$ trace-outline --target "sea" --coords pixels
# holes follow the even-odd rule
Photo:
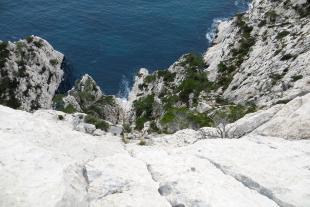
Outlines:
[[[246,11],[249,1],[245,0],[0,0],[0,40],[9,41],[15,41],[30,35],[37,35],[49,41],[55,49],[65,54],[68,63],[72,69],[72,76],[76,79],[86,73],[91,75],[97,82],[106,94],[117,94],[125,98],[132,84],[134,76],[141,67],[151,70],[166,69],[183,54],[191,52],[201,54],[207,50],[216,30],[216,24],[225,19],[230,18],[236,13]]]

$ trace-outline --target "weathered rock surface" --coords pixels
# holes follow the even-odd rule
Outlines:
[[[54,50],[52,46],[45,40],[35,36],[31,36],[23,40],[12,43],[13,42],[0,42],[0,103],[15,108],[20,108],[27,111],[35,110],[41,108],[51,108],[52,103],[52,99],[63,77],[63,71],[61,67],[64,56],[59,52]]]
[[[269,106],[277,102],[285,102],[310,91],[310,83],[309,79],[310,71],[310,63],[309,59],[310,53],[310,2],[305,0],[273,1],[269,0],[254,0],[249,11],[242,15],[239,15],[232,20],[223,22],[219,25],[217,38],[213,41],[215,45],[207,51],[204,58],[209,67],[205,70],[209,72],[209,78],[213,80],[221,79],[225,82],[227,89],[224,87],[224,97],[237,103],[244,103],[249,101],[253,101],[260,106]]]
[[[255,133],[262,135],[266,135],[270,136],[281,137],[289,139],[309,139],[310,137],[310,94],[304,96],[296,98],[287,104],[269,121],[258,128]]]
[[[131,157],[124,148],[119,137],[115,137],[111,135],[101,136],[92,136],[78,132],[73,129],[75,119],[69,115],[60,121],[54,111],[38,111],[32,114],[0,106],[0,206],[23,207],[38,206],[57,207],[64,206],[68,207],[107,206],[169,206],[168,202],[157,192],[158,184],[153,181],[144,163]]]
[[[111,134],[93,136],[73,130],[80,122],[80,116],[76,114],[70,115],[50,110],[40,110],[32,114],[0,106],[0,206],[25,207],[31,206],[72,207],[100,206],[113,207],[130,206],[128,207],[156,206],[160,207],[177,206],[195,207],[199,206],[230,207],[240,206],[306,207],[310,206],[310,139],[292,140],[288,136],[280,137],[281,133],[276,135],[270,128],[275,123],[280,126],[279,118],[292,115],[294,119],[304,123],[294,125],[296,134],[307,134],[310,126],[308,115],[300,111],[308,112],[310,107],[309,94],[287,104],[246,116],[238,125],[251,124],[255,116],[262,125],[253,127],[254,131],[239,139],[209,139],[202,137],[200,132],[187,129],[172,135],[149,137],[151,145],[141,146],[135,143],[124,145],[120,137],[116,137]],[[288,128],[293,123],[282,121],[282,129]]]

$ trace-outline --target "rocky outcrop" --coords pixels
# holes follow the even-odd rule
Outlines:
[[[75,85],[72,89],[68,91],[66,95],[62,94],[58,94],[54,97],[53,102],[53,108],[60,111],[77,116],[81,116],[80,122],[75,128],[76,130],[87,133],[92,134],[96,136],[109,132],[115,135],[120,135],[123,131],[123,125],[124,113],[122,104],[122,100],[113,96],[105,95],[100,88],[96,83],[92,77],[86,74],[81,79],[76,81]]]
[[[114,124],[122,123],[121,117],[122,111],[119,101],[115,96],[111,96],[105,95],[100,88],[96,83],[92,77],[86,74],[80,80],[76,81],[75,85],[72,89],[68,91],[66,96],[58,95],[54,100],[54,107],[59,110],[67,112],[82,112],[94,116],[98,117]]]
[[[214,41],[214,46],[207,51],[204,58],[208,66],[207,71],[211,80],[221,83],[222,87],[223,97],[237,103],[254,102],[260,106],[268,106],[278,103],[286,103],[296,97],[304,94],[310,91],[310,64],[309,60],[310,52],[310,17],[310,2],[305,0],[272,1],[270,0],[254,0],[248,12],[238,15],[231,20],[223,22],[219,25],[217,38]]]
[[[58,87],[62,80],[63,74],[61,67],[64,56],[59,52],[54,50],[52,46],[45,40],[35,36],[31,36],[23,40],[15,42],[0,42],[0,104],[6,105],[15,108],[19,108],[28,111],[32,111],[41,108],[51,108],[52,103],[52,99]]]

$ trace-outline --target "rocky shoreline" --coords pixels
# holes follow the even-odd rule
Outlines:
[[[204,127],[211,127],[217,124],[215,119],[223,119],[227,122],[231,123],[256,110],[270,107],[276,104],[286,103],[295,98],[310,92],[310,70],[309,66],[310,46],[309,2],[302,0],[298,0],[282,2],[278,1],[256,0],[246,13],[236,15],[233,19],[222,22],[218,27],[218,33],[213,41],[213,45],[204,55],[188,54],[183,56],[166,70],[155,71],[152,75],[145,69],[141,69],[136,76],[134,84],[126,102],[114,96],[105,96],[92,77],[86,75],[76,82],[74,87],[65,94],[58,94],[54,97],[56,91],[64,77],[68,79],[68,75],[63,73],[63,63],[64,55],[56,51],[44,40],[38,37],[31,36],[26,39],[13,43],[1,43],[2,53],[8,57],[2,57],[2,88],[0,92],[2,104],[29,111],[41,108],[52,108],[69,113],[79,112],[88,114],[90,123],[106,131],[111,126],[116,126],[126,133],[134,134],[142,130],[152,133],[172,133],[186,128],[197,129]]]

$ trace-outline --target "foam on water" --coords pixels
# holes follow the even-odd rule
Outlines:
[[[219,24],[223,21],[225,21],[228,19],[226,18],[215,18],[213,21],[213,22],[210,29],[209,30],[206,34],[206,39],[208,40],[209,44],[212,44],[212,40],[213,41],[215,37],[217,32],[217,28]]]
[[[127,77],[123,75],[122,79],[120,83],[119,90],[117,94],[117,95],[119,98],[127,100],[130,90],[130,85],[129,81]]]

